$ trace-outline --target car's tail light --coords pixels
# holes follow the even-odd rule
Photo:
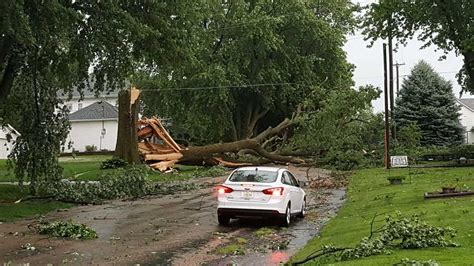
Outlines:
[[[267,195],[280,196],[284,195],[283,194],[283,192],[284,188],[282,187],[274,187],[276,188],[272,188],[264,189],[262,192]]]
[[[233,189],[229,187],[224,186],[221,186],[217,187],[217,189],[219,194],[224,194],[233,192]]]

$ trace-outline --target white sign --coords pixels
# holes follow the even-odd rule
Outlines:
[[[406,156],[391,156],[391,167],[408,167],[408,157]]]

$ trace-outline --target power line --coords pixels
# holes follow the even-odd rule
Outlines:
[[[201,90],[222,89],[234,89],[241,88],[256,87],[277,86],[293,85],[305,87],[310,87],[312,86],[296,83],[265,83],[261,84],[246,84],[234,85],[220,86],[198,87],[170,87],[166,88],[150,89],[142,89],[139,91],[152,91],[156,92],[163,91],[168,91],[189,90]]]

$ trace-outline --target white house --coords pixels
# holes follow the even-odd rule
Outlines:
[[[19,135],[19,134],[14,128],[9,125],[1,125],[0,123],[0,159],[7,159],[7,157],[10,153],[13,147],[13,145],[12,141],[16,140],[16,139]],[[9,138],[11,138],[10,140],[9,142]]]
[[[96,150],[105,150],[114,151],[116,142],[118,122],[118,91],[108,92],[103,92],[97,95],[92,91],[84,89],[82,99],[78,91],[74,90],[70,99],[68,94],[60,93],[57,95],[64,100],[64,105],[68,107],[70,111],[69,118],[71,125],[71,129],[69,133],[67,141],[71,143],[71,147],[64,147],[64,152],[69,152],[76,151],[81,152],[86,151],[86,146],[95,146]]]
[[[86,151],[86,146],[95,146],[95,150],[106,150],[113,151],[115,148],[117,136],[118,124],[118,109],[107,101],[97,101],[68,115],[71,123],[71,128],[68,139],[72,144],[70,148],[65,147],[65,152],[79,151],[80,152]]]
[[[472,144],[474,144],[474,98],[466,98],[464,99],[457,99],[457,100],[461,107],[461,112],[460,121],[465,130],[465,143]]]

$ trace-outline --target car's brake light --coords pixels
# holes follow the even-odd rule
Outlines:
[[[283,195],[283,192],[284,188],[282,187],[277,187],[275,188],[270,188],[262,190],[262,193],[266,194],[266,195],[281,196]]]
[[[217,189],[219,194],[224,194],[233,192],[233,189],[229,187],[224,186],[221,186],[217,187]]]

